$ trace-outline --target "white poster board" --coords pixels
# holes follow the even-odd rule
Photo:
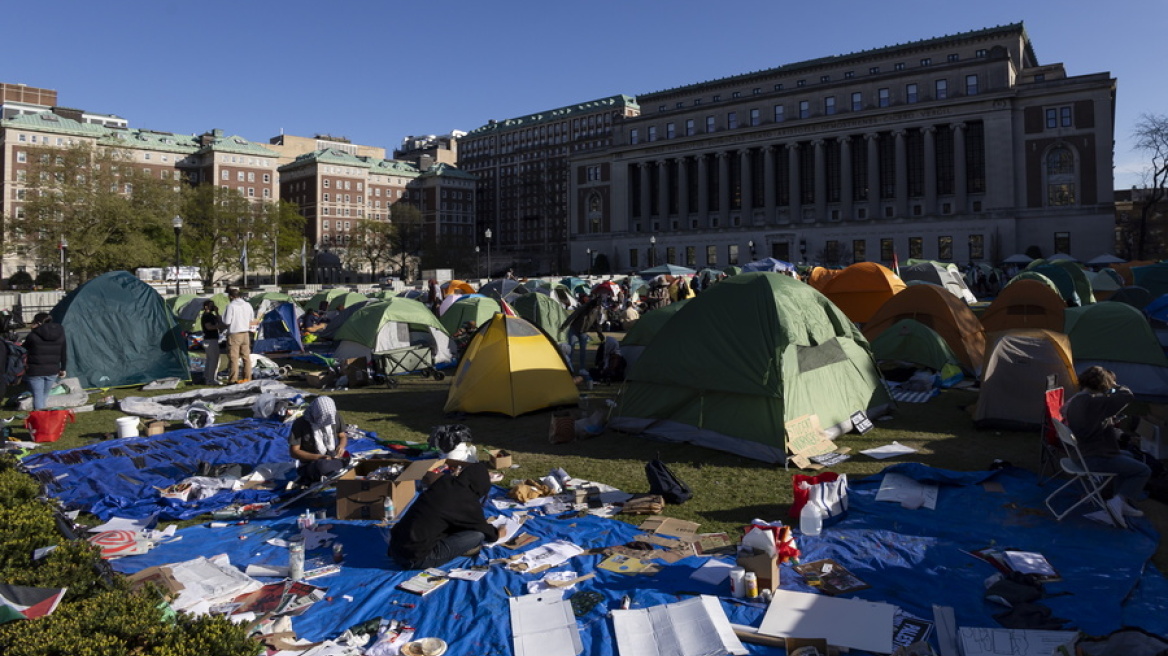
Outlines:
[[[884,654],[892,653],[893,648],[893,634],[896,606],[885,603],[833,597],[818,594],[776,590],[759,629],[760,634],[786,638],[824,638],[831,645]]]

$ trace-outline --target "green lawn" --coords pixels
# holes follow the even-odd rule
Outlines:
[[[377,386],[331,393],[346,421],[378,434],[381,439],[425,442],[432,428],[445,423],[467,424],[479,449],[502,448],[512,452],[518,468],[504,473],[504,486],[514,479],[537,478],[560,466],[573,476],[611,485],[628,492],[647,492],[644,462],[660,455],[674,472],[695,490],[694,498],[681,506],[668,506],[665,514],[700,523],[703,531],[734,531],[755,518],[786,521],[791,498],[791,475],[801,472],[696,446],[660,442],[609,431],[592,439],[556,445],[548,442],[549,411],[516,418],[474,415],[455,420],[445,417],[442,410],[451,379],[440,382],[418,376],[407,376],[395,390]],[[836,440],[837,445],[851,447],[854,457],[831,470],[858,477],[876,473],[892,462],[913,461],[936,467],[957,470],[983,470],[997,458],[1037,472],[1039,461],[1038,435],[1034,432],[977,431],[965,408],[976,401],[976,392],[946,389],[940,396],[925,404],[901,404],[891,419],[875,421],[875,428],[863,435],[849,434]],[[100,410],[77,415],[77,424],[68,426],[64,437],[47,448],[67,448],[90,443],[116,431],[117,410]],[[879,461],[857,453],[861,450],[894,442],[917,448],[916,455]],[[599,385],[589,393],[599,407],[601,399],[617,397],[619,385]],[[112,393],[119,398],[142,392],[116,389]],[[1162,552],[1156,560],[1163,570],[1168,558]],[[220,422],[232,420],[232,415],[221,415]],[[626,519],[638,523],[640,516]]]

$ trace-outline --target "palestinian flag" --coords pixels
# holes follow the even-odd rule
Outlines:
[[[39,588],[22,586],[0,583],[0,623],[21,619],[33,619],[48,615],[54,611],[68,589]]]
[[[507,316],[516,317],[519,315],[517,313],[513,308],[508,302],[502,299],[499,299],[499,303],[501,307],[502,313]]]

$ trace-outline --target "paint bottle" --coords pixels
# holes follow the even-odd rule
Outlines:
[[[304,538],[301,536],[294,536],[288,540],[289,558],[289,578],[294,581],[298,581],[304,577],[305,549]]]
[[[758,582],[756,572],[746,572],[744,578],[745,598],[756,598],[758,595]]]
[[[730,576],[731,593],[734,598],[745,598],[745,580],[746,570],[741,567],[736,567],[731,569]]]

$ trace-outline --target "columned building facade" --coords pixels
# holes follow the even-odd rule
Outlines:
[[[1088,259],[1112,239],[1114,221],[1111,180],[1115,80],[1105,73],[1069,77],[1061,64],[1039,65],[1023,26],[1017,24],[847,55],[825,58],[639,96],[641,115],[620,121],[612,150],[572,159],[572,268],[582,271],[597,252],[606,254],[617,272],[668,262],[696,268],[729,266],[765,257],[829,265],[922,258],[959,262],[993,262],[1035,244],[1046,254],[1063,251]]]

